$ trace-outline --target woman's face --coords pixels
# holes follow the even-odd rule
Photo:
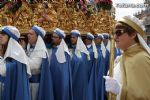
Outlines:
[[[9,37],[8,35],[2,32],[0,32],[0,45],[6,45],[8,43]]]
[[[130,46],[131,38],[126,32],[122,33],[124,32],[116,34],[115,33],[115,38],[116,46],[121,49],[124,50],[125,50]],[[117,31],[122,31],[118,29],[117,29]],[[122,35],[117,35],[120,34]]]
[[[134,40],[136,36],[135,32],[134,34],[133,32],[132,35],[128,35],[128,31],[127,33],[124,29],[119,28],[115,28],[115,40],[117,47],[123,50],[127,50],[134,42],[135,44],[135,40]],[[120,25],[120,23],[117,24]]]

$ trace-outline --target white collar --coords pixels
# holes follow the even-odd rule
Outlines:
[[[70,53],[67,45],[64,40],[65,39],[62,39],[60,45],[57,45],[57,49],[58,48],[55,54],[57,59],[59,63],[63,63],[67,61],[66,60],[65,52],[69,54],[70,56]]]
[[[34,50],[33,48],[33,52],[38,52],[38,57],[45,58],[47,58],[48,53],[47,50],[46,46],[44,42],[44,41],[41,36],[38,36],[38,37]],[[30,48],[30,44],[28,44],[27,46],[27,50],[28,52]]]
[[[90,44],[86,46],[88,47],[86,48],[89,48],[93,45]]]

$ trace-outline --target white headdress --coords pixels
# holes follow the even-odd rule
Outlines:
[[[5,53],[4,58],[5,59],[8,57],[10,57],[22,63],[27,65],[27,72],[30,76],[31,75],[30,68],[28,62],[27,57],[25,53],[25,52],[21,46],[17,41],[18,40],[20,36],[20,32],[19,31],[16,27],[12,26],[6,26],[2,28],[2,32],[3,31],[8,34],[9,37],[10,35],[10,39],[9,39],[7,48]]]
[[[91,33],[87,33],[87,37],[91,39],[92,41],[92,45],[94,54],[94,58],[98,59],[96,58],[98,58],[98,54],[96,46],[94,41],[94,37]]]
[[[45,44],[43,39],[46,34],[45,30],[41,27],[35,25],[35,26],[32,27],[32,31],[33,29],[38,36],[37,43],[36,41],[35,47],[33,51],[34,53],[34,51],[38,51],[37,57],[46,58],[48,57],[48,52]],[[29,50],[31,45],[29,43],[27,46],[27,50]],[[43,52],[44,51],[46,52]]]
[[[101,43],[101,48],[103,57],[105,58],[106,56],[106,49],[104,44],[103,41]],[[103,35],[99,33],[98,35],[97,33],[97,36],[102,38],[102,40],[104,39]]]
[[[81,52],[85,53],[87,56],[89,61],[90,59],[89,52],[88,51],[80,36],[80,32],[77,30],[73,30],[72,29],[71,34],[77,36],[78,38],[76,46],[75,53],[77,56],[77,57],[81,57]]]
[[[62,39],[60,45],[59,45],[57,50],[56,53],[56,57],[59,63],[63,63],[67,61],[66,60],[65,52],[69,54],[70,56],[70,53],[67,45],[64,40],[65,36],[66,36],[64,31],[58,28],[57,27],[54,31],[55,35],[56,34]]]
[[[105,38],[108,39],[109,39],[109,35],[108,33],[102,33],[102,34],[104,38],[105,40]],[[106,47],[109,52],[110,52],[110,40],[108,40],[107,46]]]

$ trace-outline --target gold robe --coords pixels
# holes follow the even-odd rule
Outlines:
[[[121,65],[122,81],[123,83],[120,100],[150,100],[150,55],[138,44],[134,46],[133,46],[123,53],[121,61]]]

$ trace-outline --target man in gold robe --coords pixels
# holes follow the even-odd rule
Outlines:
[[[150,50],[143,38],[144,34],[145,36],[144,29],[144,28],[138,19],[139,18],[128,16],[126,16],[121,19],[118,22],[115,27],[115,40],[118,48],[122,49],[123,50],[123,54],[115,60],[115,65],[114,70],[113,77],[109,77],[109,76],[104,77],[106,80],[105,84],[106,86],[106,91],[109,92],[116,94],[117,96],[116,100],[150,100]]]

